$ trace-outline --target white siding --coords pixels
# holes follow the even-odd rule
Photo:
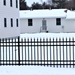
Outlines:
[[[20,30],[19,32],[20,28],[16,26],[16,19],[19,19],[19,0],[18,1],[18,8],[16,8],[16,0],[12,0],[12,7],[10,7],[10,0],[6,0],[6,5],[4,7],[3,3],[3,0],[0,0],[0,38],[5,38],[12,37],[16,37],[20,35]],[[4,24],[4,18],[8,19],[7,20],[7,27],[5,29]],[[11,27],[10,19],[13,18],[13,27]]]
[[[62,22],[61,25],[57,26],[56,23],[56,18],[52,19],[47,19],[48,24],[47,25],[48,31],[51,32],[61,32],[61,28]]]
[[[69,19],[71,20],[65,19],[67,20],[63,20],[64,25],[63,23],[64,27],[63,32],[75,32],[75,19]]]
[[[20,28],[21,31],[19,32],[23,33],[27,32],[25,33],[31,33],[40,32],[40,29],[42,24],[41,19],[33,19],[33,26],[28,26],[28,19],[21,19],[20,22],[20,26],[21,30]]]
[[[48,18],[44,19],[47,21],[47,31],[50,32],[75,32],[75,20],[69,20],[65,18],[61,18],[61,25],[57,26],[59,25],[56,25],[56,18],[51,19],[50,17],[50,19]],[[42,23],[43,17],[42,19],[38,18],[40,19],[33,19],[33,26],[28,26],[28,20],[26,19],[20,19],[20,26],[21,28],[20,31],[21,29],[20,33],[36,33],[40,32],[40,29],[42,25]]]

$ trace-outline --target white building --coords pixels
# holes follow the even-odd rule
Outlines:
[[[18,30],[20,30],[19,25],[19,0],[0,0],[0,38],[5,38],[16,37],[20,35],[20,31]]]
[[[20,11],[20,23],[21,31],[19,32],[24,33],[31,33],[46,32],[75,32],[75,12],[73,11],[72,11],[65,9],[54,9],[50,10],[34,10]]]

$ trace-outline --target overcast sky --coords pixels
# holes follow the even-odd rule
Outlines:
[[[41,1],[48,1],[46,0],[26,0],[28,6],[32,6],[30,5],[34,2],[37,2],[41,3]]]

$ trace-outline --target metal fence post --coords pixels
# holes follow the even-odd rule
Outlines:
[[[20,67],[20,37],[18,37],[18,64]]]

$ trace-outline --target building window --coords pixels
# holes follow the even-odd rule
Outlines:
[[[61,18],[57,18],[56,21],[56,25],[61,25]]]
[[[32,26],[32,19],[28,19],[28,26]]]
[[[12,0],[10,0],[10,5],[12,8]]]
[[[6,0],[3,0],[3,4],[6,5]]]
[[[16,8],[18,8],[18,0],[16,0]]]
[[[5,17],[4,20],[4,27],[7,27],[7,21]]]
[[[16,26],[18,27],[19,26],[18,19],[16,19]]]
[[[11,17],[11,27],[13,27],[13,19]]]

